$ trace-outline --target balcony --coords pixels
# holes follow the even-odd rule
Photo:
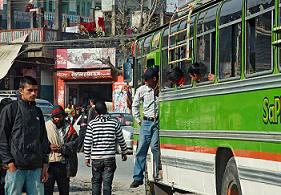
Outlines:
[[[4,30],[0,30],[0,43],[7,43],[13,41],[18,38],[22,37],[24,35],[29,34],[28,38],[28,42],[41,42],[54,41],[58,40],[58,32],[54,30],[50,30],[45,28],[35,28],[31,29],[20,29]]]

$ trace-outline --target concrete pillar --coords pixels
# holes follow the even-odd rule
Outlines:
[[[7,0],[7,29],[9,30],[13,29],[14,25],[14,12],[13,3],[12,1],[14,0]]]

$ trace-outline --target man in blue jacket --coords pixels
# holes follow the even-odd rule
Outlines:
[[[14,101],[5,107],[2,111],[0,117],[0,157],[4,164],[8,165],[8,168],[5,180],[5,195],[17,195],[22,193],[23,186],[25,185],[26,191],[28,195],[44,195],[44,186],[43,182],[47,182],[48,176],[47,170],[48,168],[48,162],[49,144],[43,115],[41,110],[37,107],[35,102],[38,92],[38,86],[37,82],[33,77],[26,76],[21,79],[19,88],[20,96],[18,101]]]

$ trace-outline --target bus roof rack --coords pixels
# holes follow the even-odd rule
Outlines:
[[[176,11],[171,18],[169,25],[168,45],[168,64],[173,64],[184,61],[191,61],[192,59],[190,56],[189,48],[190,30],[191,20],[191,16],[193,12],[197,7],[201,5],[202,1],[200,0],[194,0],[194,1],[181,8],[176,10]],[[171,39],[176,36],[180,33],[185,33],[186,30],[186,41],[184,44],[178,45],[171,43]],[[174,23],[179,23],[185,20],[186,20],[187,24],[187,28],[183,30],[180,32],[171,32],[172,27]],[[173,53],[176,49],[180,48],[184,48],[185,46],[185,56],[180,56],[180,58],[178,59],[172,59],[171,57],[171,53]]]

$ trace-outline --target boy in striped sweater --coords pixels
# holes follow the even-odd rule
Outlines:
[[[90,160],[92,160],[92,195],[101,195],[101,185],[103,182],[103,195],[111,195],[112,187],[112,183],[116,167],[115,152],[116,154],[116,139],[119,144],[122,151],[122,160],[126,162],[127,158],[126,154],[127,148],[126,143],[124,139],[121,127],[117,119],[111,117],[107,114],[107,110],[105,102],[96,102],[95,109],[98,114],[95,119],[91,120],[88,125],[84,141],[85,164],[90,167]]]

